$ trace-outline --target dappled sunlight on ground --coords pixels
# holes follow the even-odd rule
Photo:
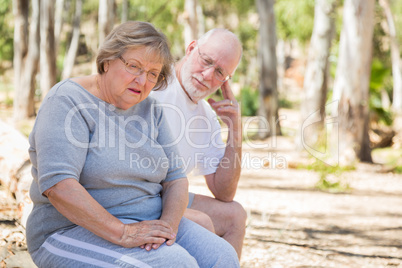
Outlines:
[[[320,177],[316,172],[288,167],[284,168],[260,168],[244,167],[235,199],[243,205],[248,213],[248,224],[241,265],[244,267],[383,267],[402,265],[402,244],[400,240],[402,236],[402,176],[387,172],[381,166],[373,164],[358,164],[355,170],[341,173],[341,179],[351,187],[347,193],[318,191],[315,186]],[[293,161],[306,161],[306,156],[292,151],[282,150],[279,145],[275,153]],[[191,178],[190,191],[209,194],[201,177]],[[267,158],[261,150],[249,150],[246,145],[243,153],[249,153],[251,158]],[[280,144],[293,143],[290,138],[280,137]]]

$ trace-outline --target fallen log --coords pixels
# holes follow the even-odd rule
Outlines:
[[[31,169],[31,165],[28,152],[29,144],[28,139],[21,133],[12,126],[0,120],[0,183],[3,187],[5,189],[10,192],[15,199],[18,207],[18,220],[25,228],[27,218],[31,210],[33,205],[29,195],[29,190],[32,180]]]

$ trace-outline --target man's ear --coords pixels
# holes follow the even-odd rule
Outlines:
[[[195,40],[191,42],[186,49],[186,55],[188,55],[195,49],[197,45],[197,41]]]

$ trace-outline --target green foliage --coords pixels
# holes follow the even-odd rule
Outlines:
[[[320,180],[316,183],[315,187],[320,190],[323,191],[327,191],[333,193],[339,193],[348,192],[352,190],[348,183],[344,183],[340,180],[338,180],[334,182],[332,182],[325,177],[320,177]]]
[[[235,33],[237,34],[242,44],[243,48],[243,53],[252,53],[251,56],[256,56],[257,51],[255,49],[256,46],[255,43],[258,33],[258,28],[253,24],[247,21],[244,21],[246,22],[240,24],[239,27]]]
[[[248,85],[241,85],[247,87],[258,88],[259,82],[259,76],[254,67],[253,69],[251,63],[257,56],[256,42],[258,33],[258,29],[253,23],[248,20],[243,21],[245,22],[240,23],[238,28],[234,31],[237,35],[242,43],[243,51],[242,59],[239,65],[234,77],[234,82],[239,77],[247,77]]]
[[[255,0],[222,0],[217,3],[215,0],[205,0],[201,3],[204,10],[204,16],[214,18],[214,20],[220,20],[225,17],[231,14],[236,14],[240,18],[247,14],[251,11],[255,11]],[[223,25],[229,28],[233,25]],[[225,24],[228,23],[230,24],[230,22],[225,22]]]
[[[375,113],[379,120],[381,122],[387,125],[392,125],[392,116],[390,112],[382,107],[381,96],[381,91],[385,89],[390,96],[392,88],[391,85],[391,70],[389,66],[385,66],[383,62],[376,58],[374,58],[372,62],[371,74],[370,83],[370,96],[369,98],[370,112]],[[388,88],[386,87],[388,84]]]
[[[128,10],[128,20],[136,20],[149,22],[162,31],[167,37],[170,42],[171,42],[172,54],[179,58],[183,55],[184,51],[183,30],[184,32],[183,23],[180,22],[184,8],[184,0],[130,0]]]
[[[0,42],[0,62],[7,61],[12,61],[13,57],[13,36],[12,13],[12,9],[11,0],[0,0],[0,37],[1,35]],[[2,74],[4,70],[3,71],[4,66],[0,66],[0,74]]]
[[[343,182],[343,178],[342,174],[347,171],[350,171],[356,169],[352,166],[341,167],[340,165],[334,166],[329,165],[321,161],[316,159],[315,162],[309,165],[299,165],[298,168],[301,169],[305,169],[317,172],[320,178],[318,182],[315,184],[315,188],[324,191],[328,191],[332,193],[348,192],[348,191],[352,190],[348,183]]]
[[[398,174],[402,174],[402,165],[395,167],[394,172],[394,173]]]
[[[294,103],[293,103],[287,99],[283,98],[280,98],[279,101],[279,107],[282,108],[292,108],[294,105]]]
[[[255,0],[230,0],[230,1],[236,8],[237,12],[240,16],[246,14],[251,11],[255,11]]]
[[[89,19],[87,18],[89,17],[95,17],[98,15],[99,1],[97,0],[85,0],[84,2],[83,0],[82,10],[83,18]]]
[[[253,89],[249,87],[245,87],[240,91],[240,95],[239,99],[241,104],[241,112],[242,116],[255,116],[257,113],[259,105],[259,94],[258,90]]]
[[[376,58],[374,58],[372,62],[371,72],[370,87],[373,91],[378,92],[383,88],[385,80],[391,74],[391,70],[390,67],[385,66],[383,62],[380,60]]]
[[[4,101],[4,104],[8,107],[12,107],[13,105],[13,99],[10,97],[8,95]]]
[[[340,165],[332,166],[327,164],[317,159],[311,164],[307,165],[302,165],[298,166],[301,168],[305,168],[305,169],[328,174],[333,174],[338,176],[342,174],[343,172],[355,170],[355,167],[351,166],[338,166]]]
[[[383,8],[382,8],[377,1],[375,8],[375,15],[374,19],[375,21],[374,25],[373,40],[373,50],[372,52],[373,58],[380,60],[385,66],[391,66],[391,62],[389,46],[389,35],[384,29],[384,25],[387,25],[385,16]],[[397,30],[398,32],[398,26],[396,26]],[[386,28],[389,26],[385,26]]]
[[[309,41],[311,37],[314,24],[314,0],[277,0],[274,5],[276,18],[277,32],[278,38],[285,40],[290,40],[294,39],[298,40],[303,44]]]
[[[377,148],[372,151],[373,160],[374,158],[378,163],[382,164],[388,168],[386,169],[388,169],[397,174],[402,174],[402,159],[401,157],[402,153],[402,149],[396,149],[389,147],[385,148]]]
[[[370,98],[369,100],[370,110],[380,122],[386,125],[392,125],[393,119],[391,113],[387,107],[383,107],[381,100],[381,95],[384,90],[387,94],[389,99],[392,99],[393,82],[392,77],[392,72],[391,53],[389,43],[389,32],[388,34],[386,19],[383,8],[376,1],[374,30],[373,39],[373,58],[370,83]],[[395,3],[399,1],[391,0],[391,9],[395,24],[398,39],[402,42],[402,33],[399,29],[402,22],[402,6]],[[399,42],[400,49],[402,49],[402,43]]]

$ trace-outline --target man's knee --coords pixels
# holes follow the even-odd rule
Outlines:
[[[228,218],[227,220],[229,220],[235,224],[238,225],[245,225],[246,223],[247,217],[247,213],[246,211],[241,204],[235,201],[233,201],[228,203],[228,208],[226,209],[226,213],[225,213]]]
[[[223,202],[213,198],[200,195],[196,195],[192,204],[191,209],[197,211],[201,211],[208,215],[212,221],[214,225],[216,232],[223,233],[227,232],[230,229],[245,229],[247,217],[247,213],[241,204],[235,201],[229,202]]]
[[[210,217],[206,214],[200,211],[199,211],[192,209],[186,209],[184,216],[185,217],[198,224],[210,231],[215,233],[215,231],[213,223]]]

